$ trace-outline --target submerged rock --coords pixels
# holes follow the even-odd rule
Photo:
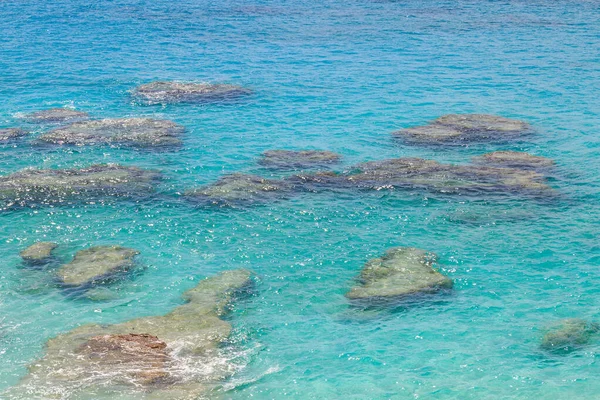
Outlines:
[[[263,153],[261,158],[258,163],[269,168],[286,169],[297,169],[321,167],[339,162],[342,159],[340,155],[329,151],[307,150],[298,151],[282,150],[271,150]]]
[[[43,134],[38,138],[42,142],[61,145],[76,145],[80,146],[89,145],[120,145],[144,147],[176,146],[182,144],[180,136],[186,131],[184,127],[171,121],[146,118],[119,118],[76,122],[66,126],[57,128]]]
[[[592,336],[600,332],[600,325],[595,323],[586,321],[581,319],[565,319],[554,325],[544,336],[540,345],[542,349],[549,351],[567,353],[576,350],[580,348],[589,342]]]
[[[29,132],[19,128],[2,128],[4,129],[0,129],[0,142],[13,140],[16,139],[23,137],[29,134]]]
[[[316,190],[320,188],[361,188],[378,190],[396,188],[417,188],[446,193],[457,193],[461,194],[491,192],[501,193],[510,192],[533,193],[548,193],[552,190],[544,181],[544,176],[534,171],[509,168],[502,168],[474,165],[464,165],[444,164],[431,160],[416,158],[397,158],[363,163],[353,167],[348,172],[341,174],[325,173],[298,175],[290,179],[302,184],[307,188]]]
[[[159,81],[141,85],[134,89],[132,93],[134,97],[148,104],[180,103],[183,102],[204,102],[221,101],[231,99],[250,94],[250,90],[237,85],[181,82]]]
[[[532,155],[526,152],[506,151],[494,151],[496,152],[487,153],[473,158],[473,162],[480,164],[484,164],[493,166],[513,168],[519,168],[542,169],[551,167],[555,164],[553,160],[544,157]]]
[[[71,286],[79,286],[97,283],[112,276],[117,273],[125,272],[134,266],[134,257],[140,253],[136,250],[119,246],[97,246],[77,252],[74,258],[71,262],[60,267],[56,273],[63,284]]]
[[[158,172],[138,168],[110,164],[106,165],[93,165],[89,167],[80,169],[39,170],[33,169],[26,169],[15,173],[0,177],[0,199],[11,205],[27,206],[37,204],[57,204],[74,201],[90,201],[97,200],[110,196],[121,196],[128,197],[149,195],[153,192],[156,181],[161,177]]]
[[[531,128],[529,124],[525,122],[493,115],[481,114],[448,114],[432,121],[427,125],[403,129],[392,134],[395,136],[400,137],[409,142],[429,144],[442,143],[464,143],[482,141],[487,141],[506,140],[515,138],[531,132]]]
[[[62,398],[111,398],[117,396],[129,399],[194,399],[206,394],[221,381],[233,373],[232,365],[220,354],[219,345],[230,336],[231,324],[221,319],[231,304],[236,293],[247,288],[251,281],[251,274],[244,269],[225,272],[200,282],[197,286],[184,294],[185,304],[178,306],[166,315],[139,318],[115,325],[84,325],[48,341],[45,356],[30,366],[28,375],[16,386],[3,395],[3,399]]]
[[[192,200],[210,204],[231,206],[242,205],[248,205],[265,203],[286,197],[290,192],[291,186],[284,181],[266,179],[259,176],[238,173],[222,176],[216,183],[202,187],[186,191],[184,194],[187,198]]]
[[[20,256],[21,256],[23,260],[29,263],[34,264],[44,263],[48,261],[52,258],[52,252],[58,245],[52,242],[37,242],[20,252]]]
[[[382,300],[398,298],[421,293],[434,292],[444,288],[451,288],[453,284],[452,280],[432,268],[436,256],[421,249],[402,247],[397,247],[387,251],[384,256],[368,261],[361,272],[358,282],[346,295],[350,300]]]
[[[59,123],[72,121],[79,120],[83,120],[88,119],[89,115],[84,112],[66,108],[53,108],[51,109],[43,110],[35,112],[25,115],[24,119],[30,122],[35,123]]]

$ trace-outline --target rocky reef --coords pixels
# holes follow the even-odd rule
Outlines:
[[[26,263],[33,264],[42,264],[48,262],[52,257],[52,252],[58,245],[52,242],[37,242],[20,252],[20,256]]]
[[[190,200],[204,204],[211,204],[225,206],[243,206],[268,203],[285,197],[290,194],[291,186],[286,181],[265,179],[259,176],[237,173],[222,176],[216,183],[194,189],[188,190],[183,194]]]
[[[141,197],[150,195],[160,177],[159,173],[155,171],[112,164],[99,164],[80,169],[48,169],[44,170],[28,169],[0,177],[0,200],[8,206],[25,206],[69,203],[70,202],[87,202],[102,199],[108,197]]]
[[[506,151],[494,151],[496,152],[487,153],[480,156],[474,157],[472,161],[477,164],[481,164],[499,167],[526,169],[546,169],[554,166],[555,162],[552,160],[544,157],[532,155],[526,152]]]
[[[249,89],[240,86],[227,84],[195,83],[187,82],[157,81],[138,86],[132,92],[133,97],[146,104],[161,104],[191,102],[213,102],[234,99],[252,93]]]
[[[432,268],[436,256],[421,249],[406,247],[396,247],[388,250],[382,257],[369,260],[362,270],[356,284],[346,295],[350,300],[384,301],[407,297],[415,294],[435,292],[444,288],[450,288],[454,285],[451,279]]]
[[[10,141],[16,139],[23,137],[29,134],[29,132],[20,128],[2,128],[4,129],[0,129],[0,142]]]
[[[181,144],[181,136],[186,128],[171,121],[146,118],[117,118],[76,122],[66,126],[57,128],[43,134],[38,138],[39,142],[62,145],[75,145],[79,146],[92,145],[118,145],[140,147],[162,147],[177,146]]]
[[[340,155],[329,151],[309,150],[294,151],[286,150],[270,150],[263,153],[259,161],[259,164],[269,168],[278,169],[303,169],[319,167],[325,167],[338,162],[342,159]]]
[[[590,341],[592,337],[600,332],[600,325],[596,323],[591,322],[581,319],[565,319],[556,323],[548,329],[547,333],[543,337],[540,346],[543,350],[559,353],[568,353],[578,349],[585,345]]]
[[[88,113],[67,108],[52,108],[50,109],[42,110],[25,115],[24,119],[29,122],[34,123],[60,123],[85,120],[89,118]]]
[[[28,374],[20,383],[3,394],[4,399],[61,398],[99,398],[156,399],[195,399],[202,395],[206,395],[220,382],[232,373],[232,369],[220,350],[220,344],[230,336],[231,324],[221,318],[231,305],[237,292],[249,289],[252,274],[245,270],[232,270],[203,280],[194,288],[184,293],[183,297],[186,302],[165,315],[140,318],[113,325],[84,325],[48,341],[45,356],[31,365]]]
[[[134,266],[134,257],[140,253],[134,249],[118,246],[96,246],[77,252],[72,261],[61,266],[57,271],[57,275],[62,283],[69,286],[80,286],[97,284],[112,278],[116,274],[125,272]]]
[[[510,140],[531,133],[532,129],[528,123],[521,121],[493,115],[481,114],[449,114],[438,118],[426,125],[403,129],[393,133],[393,135],[402,139],[409,143],[420,144],[463,144],[473,142]]]

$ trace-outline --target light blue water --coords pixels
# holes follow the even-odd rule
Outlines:
[[[200,279],[225,269],[250,268],[260,277],[255,296],[239,304],[231,317],[240,370],[216,393],[230,399],[387,399],[530,399],[600,398],[598,342],[568,356],[545,355],[538,347],[543,326],[560,318],[575,317],[599,320],[600,223],[600,79],[600,5],[595,1],[346,1],[151,1],[4,1],[0,2],[0,127],[19,126],[18,114],[56,106],[72,106],[98,117],[149,116],[170,119],[187,126],[183,149],[169,153],[108,148],[33,148],[23,141],[0,147],[0,175],[27,167],[64,168],[108,161],[159,169],[168,177],[161,187],[164,201],[31,209],[0,213],[0,390],[15,384],[26,372],[26,365],[42,355],[45,340],[85,322],[109,323],[166,312],[179,303],[180,294]],[[305,195],[261,207],[238,210],[194,208],[177,200],[178,191],[213,181],[226,172],[241,171],[270,175],[255,164],[260,152],[276,148],[318,148],[342,153],[345,164],[401,156],[419,156],[447,162],[467,162],[471,156],[498,149],[522,150],[555,159],[558,167],[551,184],[563,195],[554,203],[515,198],[492,199],[442,196],[418,191]],[[344,295],[366,261],[397,245],[420,247],[438,253],[443,271],[456,281],[453,293],[408,309],[362,312],[350,309]],[[117,299],[97,303],[68,297],[52,283],[48,272],[23,269],[18,252],[38,239],[58,242],[58,255],[67,259],[76,251],[94,244],[122,244],[140,249],[144,273],[116,285]],[[516,145],[475,145],[465,148],[418,148],[395,143],[388,133],[398,128],[420,124],[445,113],[483,112],[528,120],[539,135]],[[234,104],[141,106],[131,102],[127,90],[154,79],[237,83],[254,89],[254,95]]]

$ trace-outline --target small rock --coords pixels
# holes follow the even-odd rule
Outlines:
[[[542,349],[549,351],[560,353],[567,353],[579,349],[590,341],[591,337],[600,331],[600,325],[595,323],[586,321],[581,319],[565,319],[555,324],[544,336],[540,345]]]
[[[483,164],[501,167],[513,168],[536,169],[543,169],[551,167],[555,164],[553,160],[544,157],[532,155],[526,152],[506,151],[494,151],[496,152],[487,153],[473,158],[473,162],[479,164]]]
[[[108,119],[76,122],[66,126],[57,128],[41,135],[39,141],[47,143],[62,145],[120,145],[142,147],[178,146],[182,143],[180,137],[185,131],[184,127],[171,121],[146,118],[123,118],[119,119]]]
[[[25,136],[29,134],[29,132],[19,128],[3,128],[5,129],[0,129],[0,142],[8,141],[20,138]]]
[[[224,176],[214,183],[206,186],[186,191],[184,195],[189,199],[211,204],[230,206],[260,204],[283,198],[290,193],[291,187],[285,181],[266,179],[258,176],[238,173],[228,175]]]
[[[132,91],[132,95],[136,98],[147,104],[160,104],[190,102],[209,102],[222,101],[236,98],[252,93],[249,89],[240,86],[227,84],[194,83],[184,82],[178,82],[158,81],[141,85]]]
[[[51,109],[43,110],[35,112],[25,115],[24,119],[29,122],[36,123],[60,123],[78,120],[83,120],[88,119],[89,115],[87,113],[71,109],[65,108],[53,108]]]
[[[393,133],[394,136],[400,137],[409,142],[428,144],[436,144],[434,143],[447,144],[452,143],[459,144],[471,142],[486,141],[492,141],[512,139],[530,133],[531,129],[530,125],[525,122],[493,115],[481,114],[449,114],[436,119],[431,122],[427,125],[404,129]]]
[[[454,285],[451,279],[432,268],[435,256],[423,250],[405,247],[389,249],[383,257],[369,260],[361,272],[358,282],[346,295],[350,300],[371,300],[390,299],[428,292],[434,292],[444,288],[450,288]]]
[[[24,259],[23,260],[29,263],[44,263],[48,261],[52,256],[52,252],[58,245],[52,242],[37,242],[20,252],[20,256]]]
[[[96,246],[88,249],[77,252],[73,260],[69,263],[62,266],[58,269],[57,274],[60,279],[65,285],[74,286],[79,286],[96,283],[117,273],[124,272],[128,270],[134,266],[134,257],[140,253],[136,250],[119,246]]]
[[[263,153],[261,158],[258,163],[269,168],[284,169],[302,169],[307,168],[322,167],[339,162],[342,159],[340,155],[329,151],[307,150],[298,151],[282,150],[271,150]]]

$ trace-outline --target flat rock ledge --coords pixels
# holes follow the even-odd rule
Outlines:
[[[134,249],[118,246],[96,246],[77,252],[73,260],[67,264],[62,265],[57,271],[57,275],[62,283],[68,286],[79,286],[97,284],[111,278],[116,274],[126,272],[134,266],[134,257],[140,253]]]
[[[238,206],[245,206],[269,203],[287,197],[290,193],[292,187],[284,181],[263,178],[259,176],[239,173],[222,176],[216,183],[185,191],[184,196],[188,199],[201,204],[208,204],[233,207]]]
[[[510,168],[531,169],[546,169],[554,166],[556,164],[553,160],[543,157],[530,154],[525,152],[509,151],[494,151],[496,152],[487,153],[473,158],[472,161],[476,164],[488,165],[493,166]]]
[[[98,200],[108,197],[142,197],[147,196],[154,192],[154,188],[161,176],[159,172],[114,164],[98,164],[86,168],[76,169],[48,169],[44,170],[28,169],[0,177],[0,200],[11,206],[15,205],[24,206],[68,203],[73,201],[84,202]]]
[[[181,136],[186,131],[184,127],[171,121],[146,118],[116,118],[114,119],[107,119],[76,122],[69,125],[51,130],[41,135],[37,140],[41,143],[46,143],[58,145],[74,145],[78,146],[99,145],[115,145],[152,148],[159,147],[169,147],[182,145]]]
[[[191,82],[157,81],[141,85],[132,90],[132,96],[142,102],[149,105],[153,104],[219,102],[234,99],[251,94],[251,90],[240,86],[228,84],[195,83]]]
[[[362,270],[356,284],[345,296],[351,300],[374,301],[400,299],[419,294],[436,292],[444,288],[451,288],[453,284],[452,280],[439,272],[432,267],[436,256],[424,250],[407,247],[396,247],[388,250],[382,257],[369,260]]]
[[[237,293],[248,290],[252,281],[250,272],[246,270],[235,270],[224,272],[202,281],[194,288],[183,294],[186,303],[175,308],[167,315],[144,317],[113,325],[84,325],[48,341],[44,357],[30,365],[28,375],[2,395],[3,399],[18,400],[37,398],[125,398],[134,400],[149,399],[194,399],[208,395],[221,382],[232,374],[233,370],[229,360],[221,353],[220,346],[230,335],[232,325],[221,318],[232,305]]]
[[[89,117],[88,113],[67,108],[52,108],[50,109],[42,110],[27,114],[23,117],[27,122],[36,123],[62,123],[76,121],[80,121],[88,119]]]
[[[463,144],[473,142],[510,140],[532,133],[531,126],[526,122],[488,114],[448,114],[432,121],[426,125],[403,129],[393,133],[394,136],[404,139],[407,143],[422,144]]]
[[[565,319],[553,324],[547,331],[543,337],[540,346],[543,350],[558,353],[566,354],[579,349],[586,345],[590,340],[600,332],[600,325],[596,323],[591,322],[581,319]]]
[[[304,169],[320,167],[326,167],[332,164],[338,163],[341,159],[340,155],[330,151],[316,150],[302,150],[298,151],[284,150],[270,150],[263,153],[258,163],[263,166],[275,169]]]
[[[58,245],[52,242],[37,242],[20,252],[21,258],[26,262],[32,264],[40,264],[45,263],[52,259],[52,252]]]
[[[26,136],[30,133],[29,132],[20,128],[4,128],[0,129],[0,142],[6,142],[21,138]]]

